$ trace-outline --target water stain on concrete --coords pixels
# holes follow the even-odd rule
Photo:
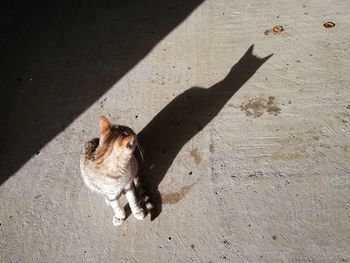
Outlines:
[[[178,192],[167,193],[161,194],[162,202],[164,204],[175,204],[185,197],[189,192],[194,185],[194,183],[190,185],[182,187]]]
[[[275,116],[279,114],[281,112],[281,108],[277,105],[275,101],[275,97],[271,96],[267,97],[261,96],[253,98],[247,100],[247,101],[242,103],[240,107],[241,111],[244,111],[247,116],[255,118],[261,117],[266,112]]]
[[[209,150],[212,154],[213,153],[215,152],[215,148],[214,144],[211,143],[209,146]]]
[[[201,162],[202,158],[201,154],[200,153],[197,148],[195,149],[193,149],[190,153],[191,155],[194,159],[195,164],[197,165]]]

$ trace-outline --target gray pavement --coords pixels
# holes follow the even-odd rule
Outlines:
[[[6,33],[1,43],[3,51],[1,63],[4,89],[8,88],[6,110],[4,148],[1,154],[0,217],[0,262],[350,262],[350,1],[201,1],[145,3],[128,6],[109,5],[84,8],[52,8],[43,15],[38,10],[25,28],[25,20],[19,22],[20,29]],[[160,193],[161,211],[154,220],[137,221],[131,215],[121,227],[112,226],[112,210],[106,206],[102,197],[93,193],[83,184],[79,169],[79,153],[84,142],[98,134],[98,117],[105,114],[114,122],[132,127],[140,136],[144,145],[146,162],[144,169],[148,188]],[[335,27],[326,29],[323,24],[328,21],[335,22]],[[271,28],[281,25],[284,31],[275,34]]]

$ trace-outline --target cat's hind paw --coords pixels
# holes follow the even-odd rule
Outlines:
[[[125,220],[125,218],[118,218],[115,214],[113,217],[113,225],[116,226],[120,226]]]
[[[138,220],[142,220],[144,219],[146,215],[143,209],[138,209],[138,210],[133,212],[134,217]]]

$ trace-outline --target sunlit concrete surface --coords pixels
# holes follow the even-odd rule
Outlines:
[[[66,122],[61,130],[58,126],[34,154],[27,150],[28,155],[9,168],[4,164],[1,172],[6,178],[0,187],[0,262],[350,262],[350,12],[350,1],[250,1],[208,0],[188,8],[187,14],[170,26],[138,56],[130,58],[143,43],[123,43],[116,47],[108,41],[115,38],[114,28],[118,21],[107,30],[100,29],[113,14],[109,5],[96,9],[98,16],[86,23],[63,24],[63,32],[85,32],[82,41],[71,43],[69,38],[63,40],[58,53],[52,52],[48,58],[39,56],[57,45],[55,31],[32,43],[33,57],[20,51],[18,57],[13,58],[19,69],[13,66],[11,78],[25,87],[22,92],[17,92],[7,112],[14,121],[29,89],[35,91],[37,85],[44,85],[49,99],[44,96],[37,103],[44,103],[48,114],[35,126],[50,130],[62,113]],[[129,126],[139,133],[159,113],[169,114],[164,107],[193,87],[208,88],[218,86],[229,73],[225,89],[204,99],[204,108],[198,100],[191,109],[200,113],[185,118],[187,122],[202,123],[196,132],[182,140],[164,172],[158,179],[162,202],[162,211],[152,222],[149,216],[142,222],[130,216],[120,228],[112,225],[113,213],[101,197],[93,193],[83,184],[79,169],[79,153],[84,142],[98,134],[98,118],[102,115],[108,116],[113,122]],[[152,38],[151,28],[172,16],[178,5],[174,2],[161,10],[148,10],[150,15],[133,20],[145,39]],[[181,126],[182,114],[178,124],[171,119],[154,132],[154,148],[162,149],[162,133],[170,129],[164,125]],[[101,85],[107,86],[104,91],[88,98],[92,101],[76,110],[73,101]],[[253,55],[242,68],[240,63],[229,75],[231,69],[251,49],[252,54],[266,60],[250,72]],[[32,135],[25,136],[25,126],[18,125],[17,129],[24,149],[33,136],[40,142],[40,129],[31,128]],[[26,45],[22,33],[10,32],[2,43],[17,43],[21,49]],[[20,158],[22,145],[16,145],[9,159]],[[121,45],[124,50],[117,61],[108,60]],[[219,104],[216,115],[204,120],[208,110]],[[33,116],[25,113],[38,105],[26,105],[27,109],[21,113],[29,122]],[[112,73],[124,64],[123,58],[129,65],[116,77]],[[21,55],[34,59],[21,66]],[[81,86],[80,92],[70,92],[67,87],[71,86]],[[334,28],[325,28],[323,24],[328,21],[335,22]],[[274,26],[283,26],[283,32],[273,32]],[[60,112],[50,108],[51,104],[61,107]],[[236,81],[249,72],[243,82]],[[89,7],[85,12],[91,14],[94,7]],[[164,151],[173,151],[164,144]],[[95,47],[97,34],[99,47]],[[68,119],[71,109],[75,113]],[[137,39],[137,34],[127,40]],[[6,138],[18,135],[14,132]]]

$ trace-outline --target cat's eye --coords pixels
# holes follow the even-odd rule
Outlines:
[[[133,141],[129,141],[127,144],[127,146],[128,148],[132,148],[133,146]]]

